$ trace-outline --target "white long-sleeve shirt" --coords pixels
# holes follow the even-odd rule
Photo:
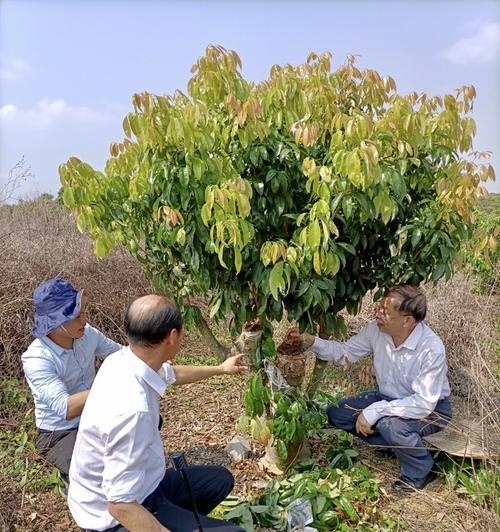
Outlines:
[[[77,524],[82,528],[101,531],[115,526],[119,523],[108,511],[108,502],[142,503],[148,495],[152,493],[164,476],[166,464],[164,449],[158,428],[159,414],[158,400],[165,392],[166,388],[175,382],[175,372],[169,364],[164,364],[157,373],[135,355],[127,346],[106,358],[97,374],[83,411],[73,453],[69,475],[68,506]]]
[[[447,368],[444,345],[440,339],[425,322],[419,322],[405,341],[396,348],[391,336],[380,331],[376,321],[372,321],[357,334],[344,342],[316,338],[311,350],[322,360],[330,361],[336,364],[344,364],[357,361],[368,353],[373,353],[376,378],[380,394],[394,399],[375,402],[363,410],[363,414],[369,424],[373,426],[381,417],[392,416],[414,419],[422,419],[428,416],[435,408],[438,401],[451,395],[447,375]]]

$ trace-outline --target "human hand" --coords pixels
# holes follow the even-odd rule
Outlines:
[[[248,368],[244,364],[243,358],[247,356],[243,353],[238,354],[227,358],[219,367],[222,374],[235,374],[245,372]]]
[[[374,430],[372,429],[370,424],[367,421],[362,412],[358,416],[356,423],[356,432],[366,437],[371,435],[374,434]]]

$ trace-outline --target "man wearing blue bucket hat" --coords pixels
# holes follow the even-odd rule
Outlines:
[[[60,470],[63,480],[67,481],[71,458],[81,414],[95,375],[95,357],[102,358],[120,349],[121,345],[111,340],[99,331],[87,324],[85,314],[87,301],[83,290],[78,291],[68,281],[61,279],[50,279],[40,284],[35,290],[33,296],[35,311],[32,333],[35,339],[22,356],[23,369],[34,398],[36,423],[39,432],[37,447],[40,455]]]

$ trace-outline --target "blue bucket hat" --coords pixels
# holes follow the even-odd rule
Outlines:
[[[80,313],[81,301],[83,290],[77,291],[69,282],[62,279],[51,279],[42,283],[34,290],[33,297],[35,309],[34,324],[32,328],[32,334],[37,338],[41,338],[56,329],[60,326],[76,318]]]

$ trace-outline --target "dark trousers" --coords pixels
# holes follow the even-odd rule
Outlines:
[[[60,431],[47,431],[39,429],[39,435],[36,442],[37,449],[40,455],[48,462],[60,470],[62,479],[67,482],[69,481],[69,471],[73,449],[75,444],[77,433],[77,428]]]
[[[432,469],[433,459],[421,437],[440,431],[448,423],[452,416],[451,407],[449,399],[444,399],[439,401],[434,412],[425,419],[412,419],[396,417],[383,417],[372,428],[376,432],[368,438],[357,433],[355,428],[357,417],[362,410],[373,403],[382,400],[391,400],[391,398],[381,395],[377,390],[339,401],[339,407],[331,405],[327,408],[327,414],[331,425],[354,434],[372,446],[392,448],[398,458],[400,465],[401,476],[413,481],[422,481]]]
[[[158,487],[145,499],[142,505],[155,516],[158,521],[173,532],[196,532],[198,528],[192,508],[191,500],[180,474],[172,468],[168,468]],[[208,530],[217,529],[218,532],[246,532],[241,528],[228,522],[207,517],[206,515],[225,499],[234,486],[234,480],[232,475],[226,468],[218,466],[190,466],[186,470],[203,529]],[[118,525],[105,532],[126,532],[124,526]]]

